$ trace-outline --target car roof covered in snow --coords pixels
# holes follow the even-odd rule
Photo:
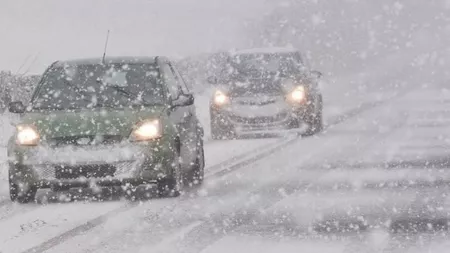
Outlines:
[[[281,47],[268,47],[266,48],[260,48],[244,49],[231,52],[232,55],[247,54],[260,54],[287,53],[291,53],[298,52],[299,50],[295,48]]]
[[[127,56],[125,57],[105,57],[105,62],[108,64],[128,64],[143,63],[152,64],[156,63],[157,58],[161,58],[165,59],[165,57],[154,56],[152,57],[141,57],[143,56],[137,57]],[[80,65],[101,64],[102,62],[102,58],[98,57],[99,58],[87,58],[75,59],[63,61],[58,61],[54,63],[54,66],[75,65]]]

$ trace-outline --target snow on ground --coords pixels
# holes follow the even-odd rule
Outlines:
[[[205,188],[192,196],[198,195],[202,198],[186,201],[180,205],[177,200],[150,201],[141,208],[126,212],[118,218],[107,222],[106,225],[111,233],[104,233],[105,227],[100,226],[95,234],[98,239],[91,242],[92,234],[76,238],[73,242],[56,247],[54,252],[73,250],[77,252],[75,247],[67,246],[89,241],[85,247],[104,248],[108,248],[100,235],[113,237],[117,243],[116,247],[120,249],[124,244],[136,250],[149,248],[149,243],[139,239],[139,235],[131,233],[127,242],[122,242],[123,232],[137,229],[141,233],[161,233],[160,237],[152,237],[154,244],[167,233],[166,229],[149,231],[147,225],[136,227],[141,219],[147,219],[149,212],[159,217],[165,213],[172,215],[178,214],[180,222],[186,227],[191,229],[191,219],[184,216],[189,215],[195,217],[200,210],[206,211],[202,219],[221,217],[220,213],[229,213],[243,206],[258,206],[264,197],[264,191],[252,195],[252,190],[256,191],[260,187],[284,180],[288,182],[294,178],[296,173],[302,172],[298,168],[304,163],[321,164],[331,162],[331,157],[343,157],[364,147],[361,142],[355,142],[359,136],[364,136],[369,146],[378,133],[378,128],[370,120],[356,119],[341,127],[328,129],[323,137],[300,140],[295,146],[277,154],[277,159],[267,159],[250,166],[245,170],[234,173],[226,180],[208,179]],[[0,221],[0,228],[12,227],[6,231],[2,230],[6,239],[0,243],[1,247],[19,251],[18,244],[24,249],[37,245],[44,240],[83,224],[87,220],[116,209],[125,203],[120,201],[106,204],[93,204],[96,208],[92,209],[90,204],[51,204],[47,207],[8,205],[2,207],[3,217]],[[371,69],[367,69],[363,78],[358,74],[336,78],[332,83],[324,84],[325,116],[326,122],[363,104],[385,99],[394,94],[389,90],[368,96],[367,90],[358,92],[354,86],[366,81],[369,88],[373,90],[379,85],[389,88],[392,81],[389,77],[376,73],[370,74]],[[209,113],[208,109],[209,91],[196,96],[197,113],[205,129],[205,149],[207,166],[214,166],[232,157],[246,153],[257,148],[269,146],[279,141],[275,138],[216,142],[209,140]],[[6,169],[0,173],[1,182],[0,187],[2,199],[6,199],[7,193]],[[392,120],[395,115],[382,114],[386,116],[376,120],[387,122],[391,125],[402,118]],[[305,173],[305,178],[314,178],[320,175],[313,171]],[[34,229],[29,229],[19,233],[17,229],[26,226],[38,226]],[[28,240],[38,231],[42,237],[38,240]],[[330,174],[335,180],[342,175],[350,175],[347,171],[337,175]],[[381,111],[376,111],[369,118],[378,116]],[[26,217],[40,217],[36,222]],[[133,247],[129,245],[133,240],[139,243]],[[344,132],[361,134],[352,137]],[[173,233],[178,231],[177,225],[173,224]],[[10,129],[7,125],[4,120],[3,128]],[[61,219],[55,218],[54,214],[60,214]],[[80,216],[85,211],[89,216]],[[397,65],[406,64],[400,60]],[[397,74],[401,77],[401,67]],[[385,71],[393,66],[387,65]],[[327,176],[323,178],[325,185]],[[371,132],[374,136],[367,137]],[[430,100],[435,98],[426,96]],[[191,211],[195,207],[198,211]],[[44,212],[39,210],[52,210]],[[354,201],[358,201],[358,195]],[[346,202],[351,204],[356,202]]]
[[[261,238],[260,236],[236,235],[232,235],[222,239],[212,246],[205,249],[202,253],[226,253],[231,252],[242,253],[240,252],[251,253],[280,252],[287,253],[298,253],[301,248],[301,253],[314,253],[318,252],[325,253],[333,253],[344,252],[345,246],[345,242],[335,241],[331,240],[324,242],[321,240],[305,240],[301,241],[289,238],[284,239],[266,238]]]
[[[73,203],[63,205],[56,209],[51,205],[42,207],[36,206],[36,210],[32,212],[28,212],[14,216],[1,222],[3,228],[9,228],[0,230],[0,238],[3,238],[1,249],[7,252],[19,252],[28,249],[29,245],[36,245],[43,241],[50,239],[66,231],[66,228],[74,226],[116,209],[119,203],[102,203],[92,204]],[[26,244],[13,239],[16,237],[20,237],[27,242]],[[42,227],[47,228],[44,233],[40,232]]]
[[[208,178],[206,186],[179,199],[150,201],[130,210],[112,217],[88,233],[69,238],[47,252],[223,252],[277,252],[282,249],[288,252],[296,252],[300,249],[306,252],[374,252],[382,251],[402,253],[404,248],[419,251],[431,245],[437,250],[443,236],[430,230],[423,241],[408,240],[405,234],[389,234],[386,229],[405,220],[413,222],[422,218],[445,218],[450,212],[450,200],[446,194],[442,195],[448,188],[422,181],[428,177],[408,177],[407,185],[395,185],[403,180],[397,176],[398,171],[376,166],[386,163],[384,157],[363,166],[354,168],[342,162],[365,157],[375,153],[391,153],[389,141],[405,131],[413,131],[414,136],[428,138],[422,128],[407,123],[421,120],[420,115],[410,114],[410,121],[403,121],[402,115],[417,102],[432,110],[441,109],[446,105],[430,106],[441,97],[442,87],[437,86],[422,88],[418,82],[415,89],[400,97],[359,115],[329,129],[321,137],[301,139],[287,147],[248,166],[223,176]],[[434,169],[419,167],[412,168],[425,173]],[[379,177],[373,177],[369,171],[375,169],[380,171]],[[430,139],[429,147],[436,143]],[[390,114],[382,113],[389,108]],[[384,184],[391,180],[395,184]],[[445,180],[450,180],[447,172]],[[433,114],[438,118],[444,116]]]
[[[121,202],[109,204],[102,209],[99,204],[99,209],[91,212],[88,204],[80,206],[77,204],[70,204],[70,207],[75,206],[78,208],[67,208],[65,204],[51,204],[43,210],[53,210],[47,215],[39,209],[35,211],[31,208],[20,208],[8,206],[3,208],[4,214],[4,219],[0,221],[0,227],[19,227],[27,224],[27,216],[40,217],[41,220],[39,230],[43,230],[52,229],[46,226],[58,227],[58,230],[51,230],[48,235],[54,235],[58,231],[68,230],[83,223],[87,217],[77,215],[80,212],[87,212],[93,217],[118,208],[124,203]],[[247,155],[256,155],[248,152],[261,147],[267,147],[275,143],[281,141],[277,138],[268,138],[266,139],[227,141],[206,141],[205,146],[206,163],[208,167],[219,164],[235,156],[247,153]],[[8,230],[4,236],[5,240],[0,244],[0,248],[6,248],[19,251],[16,245],[20,245],[25,248],[34,246],[38,241],[28,240],[28,236],[32,236],[35,231],[27,231],[24,235],[13,233],[15,230]],[[198,113],[203,125],[208,126],[208,117],[209,113],[207,105],[209,97],[209,93],[207,96],[196,96],[197,113]],[[60,220],[56,219],[51,213],[59,213],[66,214],[64,219]],[[3,189],[3,198],[6,199],[7,193],[6,189]],[[3,185],[7,185],[6,177],[4,177]],[[217,207],[223,210],[224,206],[218,205]],[[236,199],[233,195],[229,199]],[[220,191],[220,189],[212,190],[211,191]],[[37,212],[39,210],[39,215],[35,216]],[[208,135],[208,128],[205,127]],[[355,108],[359,104],[354,104]],[[212,187],[214,188],[214,184],[212,181]],[[40,237],[43,239],[48,237]],[[242,194],[247,193],[243,191]]]

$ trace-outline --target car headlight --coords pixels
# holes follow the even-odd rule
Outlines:
[[[306,98],[306,94],[304,86],[298,86],[290,93],[289,98],[291,101],[296,102],[303,102]]]
[[[214,95],[214,104],[219,105],[221,105],[228,104],[230,100],[229,101],[229,97],[226,94],[221,91],[216,91]]]
[[[137,141],[144,141],[153,140],[158,138],[162,136],[162,128],[160,120],[154,120],[150,121],[146,121],[137,126],[137,128],[132,132],[131,136],[132,140]]]
[[[40,137],[37,131],[31,126],[22,126],[20,125],[17,127],[16,142],[19,145],[30,146],[34,146],[38,144]]]

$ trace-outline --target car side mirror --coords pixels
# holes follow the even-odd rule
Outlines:
[[[178,98],[175,100],[173,100],[172,105],[173,108],[178,107],[189,106],[194,104],[194,98],[193,94],[180,94]]]
[[[320,71],[314,70],[312,71],[311,72],[311,73],[314,77],[318,79],[322,77],[323,75]]]
[[[209,84],[213,84],[214,85],[218,83],[218,81],[217,77],[213,76],[209,76],[207,79],[207,81]]]
[[[24,105],[21,101],[16,101],[8,104],[8,106],[9,112],[14,113],[24,113],[26,111],[26,107]]]

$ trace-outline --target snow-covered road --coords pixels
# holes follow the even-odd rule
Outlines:
[[[450,100],[450,91],[439,85],[415,89],[400,97],[366,111],[331,128],[319,138],[299,139],[276,152],[245,167],[227,174],[209,178],[207,184],[199,190],[192,191],[179,199],[154,200],[109,217],[99,225],[85,232],[75,231],[69,235],[54,239],[35,248],[39,252],[49,248],[48,252],[280,252],[335,252],[422,252],[442,252],[448,244],[448,236],[438,231],[439,226],[446,229],[449,216],[450,200],[447,196],[450,173],[445,169],[450,135],[448,104]],[[438,124],[427,124],[432,120]],[[416,107],[417,102],[424,106]]]
[[[21,215],[15,215],[2,222],[24,221],[26,216],[37,220],[28,227],[8,231],[9,238],[3,246],[16,246],[17,252],[30,246],[35,241],[35,252],[112,252],[273,252],[277,251],[296,252],[300,248],[307,252],[373,252],[380,249],[389,252],[403,252],[409,248],[427,248],[443,249],[446,237],[435,231],[435,226],[446,226],[449,199],[445,195],[450,176],[441,163],[450,144],[446,142],[449,126],[442,123],[450,119],[447,107],[450,96],[450,92],[440,85],[412,90],[402,97],[390,100],[330,128],[321,137],[300,139],[266,157],[238,170],[219,176],[211,176],[204,187],[189,192],[179,199],[153,200],[118,211],[73,229],[75,224],[94,217],[100,206],[105,207],[113,203],[98,203],[49,205]],[[418,230],[406,238],[400,228],[411,229],[417,224]],[[436,158],[427,165],[420,163],[430,157]],[[77,210],[77,215],[69,217],[69,209]],[[433,119],[441,125],[425,124]],[[414,150],[426,151],[419,157]],[[37,243],[45,237],[49,238],[43,243]],[[415,103],[422,103],[422,107],[415,107]]]
[[[413,54],[401,53],[390,57],[388,64],[376,63],[350,76],[336,76],[331,80],[326,78],[323,87],[325,102],[325,121],[328,127],[319,137],[303,138],[290,134],[275,138],[228,141],[211,141],[209,137],[208,92],[196,97],[197,112],[205,128],[206,182],[200,189],[190,189],[179,199],[154,199],[141,203],[132,203],[122,200],[99,202],[67,202],[64,198],[47,204],[20,205],[11,203],[7,196],[7,171],[4,164],[0,173],[0,252],[254,252],[296,251],[300,248],[314,252],[359,252],[373,249],[370,244],[395,248],[418,240],[407,240],[400,234],[386,234],[386,228],[398,218],[408,221],[417,212],[424,212],[420,217],[446,214],[445,197],[441,195],[447,188],[444,181],[436,189],[429,178],[446,176],[446,171],[424,169],[436,165],[423,163],[431,158],[445,163],[448,144],[447,130],[450,114],[445,112],[450,96],[445,90],[447,78],[442,66],[411,67],[409,63],[422,53],[427,56],[427,48]],[[356,232],[341,233],[347,229],[352,230],[355,226],[351,222],[370,227]],[[3,119],[2,130],[6,134],[11,130],[7,119]],[[384,168],[402,162],[406,166],[389,170]],[[46,203],[41,193],[37,200]],[[380,225],[378,231],[370,225]],[[429,237],[438,240],[439,236]]]
[[[329,127],[319,137],[299,138],[295,135],[266,139],[228,141],[224,142],[208,141],[206,145],[207,175],[205,185],[198,189],[191,189],[178,199],[154,199],[140,203],[132,203],[120,200],[101,202],[60,202],[45,204],[17,205],[5,200],[0,205],[0,252],[277,252],[281,250],[288,252],[349,252],[373,252],[379,250],[386,252],[405,252],[405,248],[419,251],[425,248],[442,249],[447,238],[435,230],[436,226],[447,226],[449,202],[446,195],[450,174],[445,169],[448,165],[446,153],[450,145],[450,114],[447,108],[450,100],[450,90],[446,90],[446,80],[433,79],[420,73],[398,71],[395,77],[380,77],[368,81],[369,88],[378,85],[399,88],[380,92],[370,97],[353,93],[353,98],[343,102],[341,98],[351,93],[349,86],[327,87],[328,107],[326,118]],[[421,229],[407,235],[400,230],[414,227]]]

